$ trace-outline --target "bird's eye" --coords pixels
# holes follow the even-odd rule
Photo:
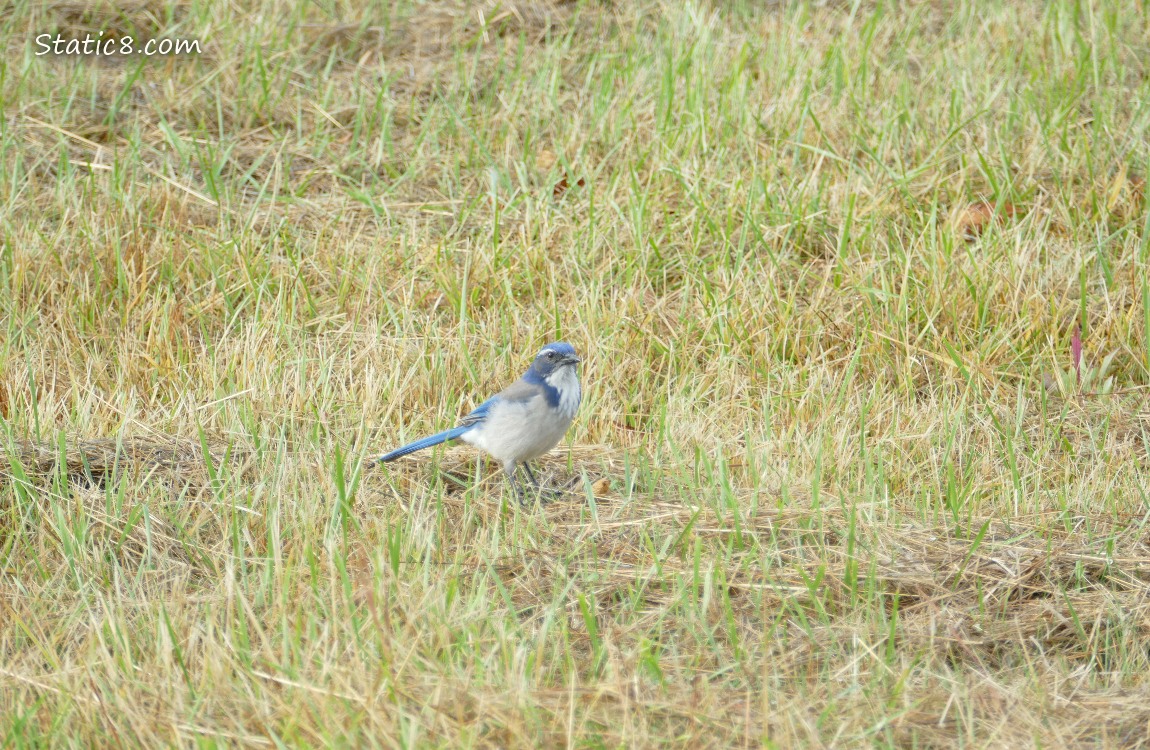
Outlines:
[[[554,359],[555,355],[553,351],[549,351],[546,355],[549,360]]]

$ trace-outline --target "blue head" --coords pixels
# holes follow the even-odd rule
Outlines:
[[[529,377],[551,383],[567,368],[571,368],[571,374],[575,372],[576,365],[581,361],[571,344],[564,342],[555,342],[545,345],[536,356],[528,373]]]
[[[555,342],[547,345],[541,349],[523,378],[526,382],[541,386],[547,403],[569,419],[573,417],[581,400],[581,389],[577,372],[577,364],[581,361],[570,344],[563,342]]]

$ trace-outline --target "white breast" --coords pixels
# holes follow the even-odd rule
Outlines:
[[[559,396],[558,408],[563,415],[569,418],[573,418],[581,401],[581,389],[575,366],[565,366],[545,377],[546,382],[551,386],[557,389]]]
[[[505,464],[531,460],[545,454],[559,443],[571,423],[571,416],[561,415],[557,417],[540,393],[528,401],[515,401],[492,404],[486,419],[461,436],[462,440],[485,451]]]

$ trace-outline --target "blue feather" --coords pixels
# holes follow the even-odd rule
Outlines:
[[[558,406],[560,398],[560,394],[558,389],[548,383],[544,377],[533,370],[529,370],[520,380],[530,384],[536,386],[537,390],[530,391],[532,396],[536,393],[542,393],[548,405],[553,408]]]
[[[471,412],[460,419],[460,427],[471,427],[484,421],[486,418],[491,407],[500,398],[497,396],[493,396],[482,403]]]

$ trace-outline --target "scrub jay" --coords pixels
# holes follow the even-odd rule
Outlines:
[[[451,440],[459,439],[484,451],[502,463],[504,471],[515,489],[522,497],[522,490],[514,475],[520,464],[536,489],[539,485],[527,462],[540,457],[558,444],[571,424],[581,400],[581,391],[576,365],[581,361],[570,344],[561,341],[547,345],[537,354],[531,366],[521,378],[498,394],[490,398],[460,420],[459,426],[416,441],[381,456],[379,462],[388,462],[417,451]]]

